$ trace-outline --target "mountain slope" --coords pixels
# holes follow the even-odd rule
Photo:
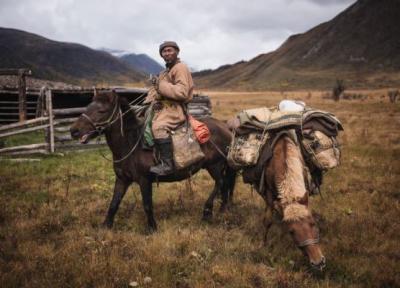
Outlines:
[[[256,89],[279,88],[307,88],[311,87],[320,88],[330,87],[337,78],[341,78],[353,86],[376,86],[395,85],[400,83],[400,27],[398,23],[398,15],[400,15],[400,0],[359,0],[330,21],[319,25],[305,33],[291,36],[276,50],[270,53],[260,55],[249,61],[223,67],[210,72],[195,73],[196,85],[217,88],[235,88]]]
[[[116,57],[133,69],[141,72],[147,74],[157,74],[165,68],[152,58],[145,54],[137,54],[122,50],[105,48],[101,48],[98,50],[107,52]]]
[[[134,70],[118,59],[105,52],[95,50],[79,44],[53,41],[34,34],[14,29],[0,28],[0,68],[28,68],[32,70],[35,77],[41,78],[75,83],[105,81],[109,83],[138,82],[144,78],[143,74]]]
[[[146,54],[136,54],[132,53],[130,54],[121,56],[120,59],[125,63],[135,70],[140,71],[147,74],[157,74],[165,68]]]

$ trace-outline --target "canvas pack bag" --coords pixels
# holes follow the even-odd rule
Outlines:
[[[234,135],[231,145],[230,145],[227,158],[229,164],[232,168],[239,169],[244,167],[256,165],[259,158],[260,152],[263,146],[266,142],[268,138],[269,134],[267,133],[260,133],[255,132],[242,135]]]
[[[187,167],[199,161],[205,157],[198,142],[190,125],[183,124],[175,130],[171,132],[172,141],[173,149],[173,156],[175,164],[176,169],[182,169]]]
[[[340,159],[341,153],[338,141],[337,141],[336,137],[330,137],[319,131],[312,131],[312,132],[304,136],[302,142],[304,148],[306,153],[305,157],[306,156],[315,167],[323,171],[325,171],[337,167],[340,163]]]

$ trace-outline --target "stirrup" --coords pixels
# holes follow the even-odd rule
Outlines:
[[[162,176],[168,175],[173,173],[175,170],[174,168],[169,165],[166,165],[162,163],[159,164],[150,168],[150,172],[151,172],[157,175]]]

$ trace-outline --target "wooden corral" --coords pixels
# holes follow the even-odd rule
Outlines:
[[[85,107],[90,103],[94,93],[94,89],[48,89],[45,87],[39,90],[28,90],[27,95],[30,99],[27,113],[28,119],[24,121],[18,121],[18,113],[3,113],[10,118],[3,118],[3,123],[11,123],[9,124],[0,125],[0,141],[7,137],[34,132],[34,131],[45,130],[43,142],[17,146],[0,148],[0,156],[20,156],[36,154],[49,154],[74,149],[86,149],[95,148],[106,144],[104,140],[93,142],[83,145],[72,139],[69,131],[70,125],[85,111]],[[196,95],[188,105],[189,113],[198,118],[209,116],[211,115],[211,103],[207,95]],[[126,98],[133,105],[141,105],[147,94],[147,89],[131,88],[114,88],[115,92],[119,95]],[[16,91],[8,90],[2,90],[0,93],[0,109],[6,108],[5,104],[9,105],[18,103],[17,98],[18,95]],[[110,90],[108,89],[97,89],[100,90]]]
[[[5,112],[1,112],[1,110],[7,110],[6,107],[10,110],[18,110],[19,121],[24,121],[29,118],[27,117],[28,112],[26,92],[26,84],[25,77],[32,75],[32,71],[25,69],[0,69],[0,76],[5,75],[18,76],[18,107],[16,108],[8,106],[2,106],[5,104],[15,104],[13,103],[7,103],[8,101],[2,101],[6,103],[1,103],[0,109],[1,107],[0,114],[0,119],[3,113]],[[12,113],[15,114],[15,112],[10,112],[9,110],[8,114]],[[28,101],[30,105],[32,101]],[[31,108],[33,107],[28,107]]]

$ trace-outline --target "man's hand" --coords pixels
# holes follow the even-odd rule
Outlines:
[[[151,85],[157,89],[158,87],[159,78],[157,76],[151,75],[150,77],[150,81]]]
[[[155,88],[157,91],[158,87],[158,84],[159,80],[158,76],[151,74],[150,73],[149,78],[147,78],[145,82],[146,84],[146,86],[151,86]]]
[[[156,95],[155,94],[155,99],[158,100],[163,100],[163,97],[162,96],[158,91]]]

